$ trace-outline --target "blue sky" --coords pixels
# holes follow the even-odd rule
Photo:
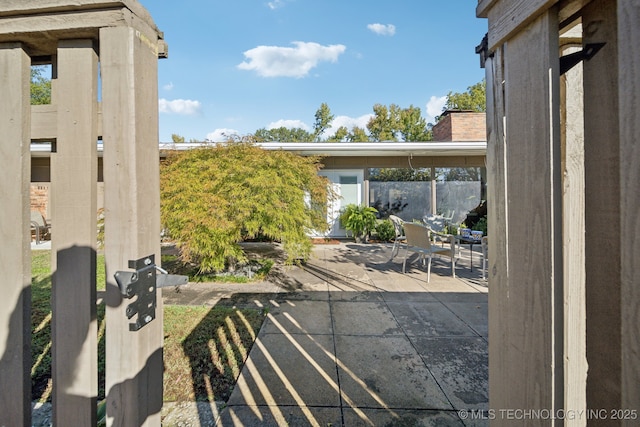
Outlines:
[[[224,140],[221,134],[248,135],[261,128],[300,127],[310,131],[313,125],[315,111],[325,102],[335,117],[335,125],[358,126],[365,128],[375,104],[419,107],[429,123],[441,112],[443,99],[449,91],[462,92],[485,77],[474,49],[486,32],[487,20],[475,18],[476,0],[433,1],[429,0],[187,0],[181,1],[141,0],[164,35],[169,47],[169,58],[159,61],[160,141],[170,143],[172,134],[179,134],[189,140]]]

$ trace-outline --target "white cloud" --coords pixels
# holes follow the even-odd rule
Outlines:
[[[441,115],[447,100],[447,96],[438,97],[434,96],[431,96],[430,99],[426,105],[426,115],[425,120],[429,123],[433,123],[435,117]]]
[[[346,127],[350,131],[356,126],[365,130],[367,130],[367,124],[373,115],[374,114],[367,114],[356,118],[354,118],[347,116],[339,116],[335,117],[331,123],[329,128],[325,131],[324,136],[332,135],[342,126]]]
[[[167,91],[171,91],[173,89],[174,85],[171,81],[170,83],[164,85],[163,88],[163,89]]]
[[[226,142],[230,139],[241,136],[239,130],[224,128],[220,128],[211,132],[206,135],[206,140],[213,142]]]
[[[201,109],[201,105],[200,101],[194,100],[185,100],[183,99],[169,100],[162,98],[164,99],[159,99],[159,111],[162,113],[172,114],[187,115],[194,115],[199,113]]]
[[[298,120],[286,120],[282,119],[271,123],[267,126],[267,130],[276,129],[282,127],[289,129],[301,128],[309,132],[310,127],[302,121]]]
[[[244,70],[255,70],[261,77],[291,77],[300,78],[305,76],[322,61],[336,62],[338,58],[347,48],[343,45],[335,45],[323,46],[317,43],[311,42],[301,42],[297,41],[292,43],[295,47],[261,46],[245,51],[244,56],[249,60],[239,64],[238,68]]]
[[[269,8],[273,10],[284,6],[284,1],[282,0],[276,0],[272,1],[267,3],[267,4]]]
[[[396,29],[395,25],[391,24],[387,24],[373,23],[375,24],[371,24],[367,25],[367,28],[371,31],[379,35],[388,36],[393,36],[395,33]]]

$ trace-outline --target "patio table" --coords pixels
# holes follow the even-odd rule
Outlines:
[[[470,266],[471,273],[473,270],[473,245],[476,244],[481,244],[481,238],[480,240],[470,237],[472,236],[454,235],[457,244],[468,244],[470,247]]]

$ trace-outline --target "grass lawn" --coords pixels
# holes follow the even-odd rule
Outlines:
[[[264,319],[264,313],[258,310],[223,307],[177,306],[165,305],[164,310],[164,401],[223,401],[227,400]],[[51,290],[50,251],[33,251],[32,259],[32,400],[42,402],[50,401],[52,389],[51,376]],[[104,374],[105,334],[104,304],[98,305],[98,374],[99,380],[98,401],[105,398]],[[97,290],[105,290],[104,257],[98,254]]]

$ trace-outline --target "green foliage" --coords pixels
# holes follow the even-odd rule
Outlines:
[[[172,134],[171,136],[173,144],[174,143],[183,143],[185,142],[185,138],[182,136],[178,134]]]
[[[349,133],[348,128],[345,126],[340,126],[336,131],[334,135],[327,138],[328,143],[329,142],[341,142],[347,140]]]
[[[369,121],[367,125],[372,141],[397,141],[396,133],[398,129],[398,125],[400,114],[400,107],[392,103],[389,107],[380,104],[376,104],[373,106],[374,116]]]
[[[394,227],[392,223],[389,219],[385,219],[378,222],[375,229],[377,235],[379,240],[384,241],[389,241],[395,238],[395,231]]]
[[[426,121],[421,115],[421,109],[410,104],[409,108],[400,110],[398,122],[398,131],[402,137],[403,140],[409,142],[420,142],[432,140],[432,132],[428,129]]]
[[[42,105],[51,103],[51,79],[44,76],[47,67],[41,66],[35,66],[31,68],[31,105]]]
[[[323,102],[315,114],[314,131],[313,137],[315,141],[320,141],[321,136],[330,125],[333,120],[335,116],[331,112],[327,104]]]
[[[309,257],[312,244],[306,233],[311,230],[326,231],[328,227],[326,219],[327,201],[332,198],[326,178],[318,176],[319,159],[315,157],[303,157],[284,151],[266,151],[250,143],[236,143],[174,153],[161,168],[161,216],[164,227],[180,249],[182,261],[199,264],[201,273],[221,271],[227,266],[246,261],[245,255],[238,243],[244,239],[264,236],[283,243],[289,262]]]
[[[369,181],[386,182],[403,182],[426,181],[430,181],[430,169],[428,168],[413,169],[405,168],[371,168],[369,171]]]
[[[487,217],[483,216],[475,223],[471,230],[482,231],[484,236],[488,235],[487,234]]]
[[[469,168],[437,168],[437,174],[436,179],[440,181],[462,181],[466,182],[481,181],[482,178],[481,173],[481,167],[471,167]]]
[[[369,142],[369,137],[364,129],[356,126],[354,126],[351,131],[348,135],[347,137],[347,141],[352,142]]]
[[[368,122],[367,127],[373,141],[398,141],[399,139],[409,142],[415,142],[428,141],[432,140],[432,131],[424,118],[422,117],[420,108],[411,105],[407,108],[402,108],[392,103],[389,107],[379,104],[373,106],[374,115]]]
[[[295,128],[291,129],[284,127],[278,127],[280,128],[268,129],[262,128],[257,130],[253,136],[256,142],[308,142],[313,140],[313,135],[301,128]]]
[[[447,101],[445,105],[445,110],[470,110],[476,112],[486,112],[486,81],[484,78],[483,80],[467,88],[467,92],[457,93],[449,92],[447,96]]]
[[[340,216],[340,220],[343,226],[346,230],[352,231],[354,238],[358,241],[362,237],[367,235],[376,228],[377,220],[376,215],[377,211],[375,208],[362,205],[348,204],[343,210]]]

